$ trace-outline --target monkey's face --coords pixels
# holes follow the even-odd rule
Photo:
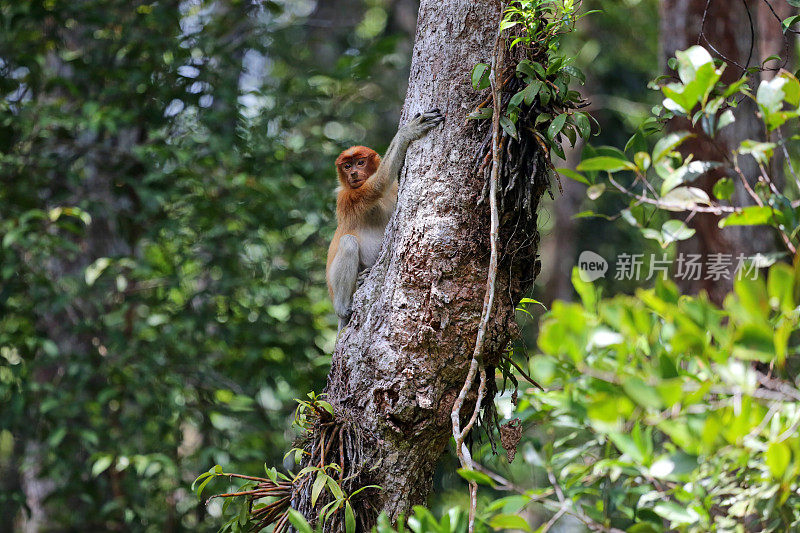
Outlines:
[[[345,161],[340,165],[340,170],[345,177],[349,186],[355,189],[360,187],[368,179],[371,174],[369,171],[368,159],[366,156]]]
[[[354,189],[361,187],[371,175],[375,173],[380,162],[380,158],[377,153],[367,147],[359,146],[355,146],[344,151],[336,160],[336,166],[342,185]]]

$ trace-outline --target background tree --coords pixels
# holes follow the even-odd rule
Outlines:
[[[783,32],[781,27],[782,13],[790,13],[792,7],[783,2],[776,2],[777,12],[767,2],[750,0],[734,3],[699,0],[662,0],[660,15],[661,56],[664,64],[678,50],[684,50],[696,43],[702,44],[729,66],[723,74],[723,82],[731,84],[751,68],[753,83],[756,87],[761,77],[758,69],[764,61],[776,54],[782,56],[785,66],[793,40]],[[688,224],[697,232],[694,239],[680,242],[677,253],[699,254],[706,258],[713,254],[747,254],[775,251],[776,245],[768,234],[756,227],[722,229],[718,226],[719,216],[707,213],[699,213]],[[743,100],[742,105],[749,107],[748,111],[713,144],[697,127],[690,130],[698,134],[682,147],[686,154],[693,153],[698,161],[721,161],[745,139],[757,137],[762,127],[753,111],[756,105],[749,100]],[[732,288],[731,278],[716,280],[703,274],[699,280],[681,281],[682,290],[691,294],[705,289],[718,304]],[[697,178],[695,185],[713,195],[713,185],[723,176],[719,170],[712,169]],[[743,159],[740,166],[751,187],[758,181],[758,169],[753,160]],[[739,204],[752,202],[745,188],[737,180],[735,196]],[[690,125],[681,119],[676,119],[668,126],[674,130],[686,130]],[[776,69],[781,67],[780,61],[773,59],[768,62],[768,68]]]

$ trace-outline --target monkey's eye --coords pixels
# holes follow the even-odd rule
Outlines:
[[[351,168],[351,164],[350,163],[346,163],[344,166],[345,169],[349,169]]]
[[[358,166],[363,166],[365,163],[365,159],[364,161],[363,159],[358,161]]]

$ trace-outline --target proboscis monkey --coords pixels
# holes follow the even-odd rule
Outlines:
[[[435,126],[443,121],[443,116],[437,108],[415,117],[407,124],[399,129],[392,141],[383,159],[372,149],[362,146],[352,146],[339,155],[335,163],[340,184],[337,197],[337,228],[328,251],[326,273],[329,291],[338,320],[339,331],[348,323],[352,310],[352,298],[356,288],[359,272],[374,265],[378,256],[387,224],[395,208],[398,189],[398,178],[408,147],[412,141],[419,139]]]

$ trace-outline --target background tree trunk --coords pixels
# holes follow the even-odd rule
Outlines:
[[[475,163],[485,152],[488,122],[464,121],[467,114],[487,96],[472,89],[469,74],[476,62],[491,62],[501,11],[499,3],[476,3],[470,0],[423,0],[419,13],[409,86],[401,122],[426,109],[439,108],[447,115],[444,123],[410,148],[401,178],[397,210],[389,226],[380,258],[355,296],[354,315],[337,344],[328,383],[328,401],[333,405],[337,421],[358,436],[359,458],[349,471],[361,475],[359,485],[374,483],[383,488],[368,499],[374,510],[386,512],[393,521],[410,511],[412,505],[423,503],[430,489],[435,465],[451,436],[450,413],[455,398],[465,378],[475,340],[485,292],[489,254],[489,203],[480,201],[485,182]],[[500,230],[500,263],[494,311],[488,329],[484,360],[489,370],[489,388],[493,390],[493,366],[515,332],[514,307],[522,293],[530,288],[538,270],[536,216]],[[533,211],[547,186],[547,168],[540,154],[534,154],[538,166],[531,177]]]
[[[783,36],[780,31],[780,23],[770,14],[768,20],[760,1],[733,2],[698,0],[662,0],[660,33],[663,70],[667,70],[666,61],[676,53],[698,43],[707,48],[712,55],[729,63],[721,81],[729,84],[742,76],[744,67],[759,66],[764,58],[783,50]],[[689,223],[697,232],[694,238],[678,243],[678,254],[702,254],[704,263],[710,254],[732,254],[734,267],[737,254],[751,255],[758,252],[775,250],[774,236],[770,231],[759,227],[735,227],[723,229],[718,228],[719,216],[708,213],[698,213]],[[763,137],[763,126],[755,114],[755,104],[747,98],[742,103],[736,115],[736,122],[721,132],[716,142],[727,153],[735,150],[744,139],[757,139]],[[731,289],[733,272],[730,279],[678,280],[684,293],[695,293],[705,289],[716,303],[720,303]],[[695,160],[718,161],[722,159],[719,150],[702,134],[684,143],[682,153],[695,153]],[[714,183],[725,174],[722,168],[705,174],[694,184],[711,194]],[[752,158],[743,156],[740,160],[742,170],[752,186],[757,179],[758,169]],[[752,201],[738,180],[734,180],[736,190],[732,198],[734,205],[751,205]],[[673,130],[699,130],[683,119],[674,119],[670,125]],[[761,77],[757,73],[750,76],[750,86],[755,90]],[[787,11],[783,7],[777,14]]]
[[[782,59],[768,61],[764,66],[768,69],[761,73],[762,79],[771,79],[775,74],[775,69],[782,67],[793,71],[795,35],[791,33],[784,34],[780,21],[791,16],[798,10],[785,1],[768,3],[762,0],[758,5],[758,43],[761,62],[772,56],[777,55]]]

